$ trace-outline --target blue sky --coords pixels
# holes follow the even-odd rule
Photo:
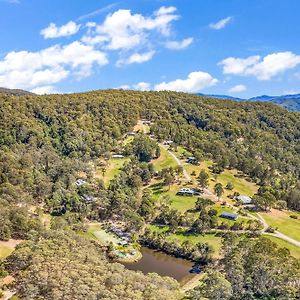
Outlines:
[[[141,0],[112,1],[90,0],[0,0],[0,86],[30,90],[38,93],[59,92],[77,92],[95,89],[116,88],[146,90],[174,90],[194,93],[199,92],[209,94],[229,94],[243,98],[264,94],[275,95],[300,92],[300,29],[299,22],[300,0],[191,0],[187,1]]]

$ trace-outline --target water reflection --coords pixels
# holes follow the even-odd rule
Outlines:
[[[128,263],[124,264],[128,269],[133,270],[140,270],[145,274],[153,272],[157,273],[162,276],[169,276],[174,278],[183,284],[184,283],[194,276],[196,270],[194,267],[194,263],[190,261],[181,258],[177,258],[173,256],[166,254],[160,251],[155,250],[143,247],[141,249],[143,256],[141,260],[137,262],[133,263]]]

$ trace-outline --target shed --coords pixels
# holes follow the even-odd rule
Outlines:
[[[252,202],[252,198],[251,198],[248,196],[241,195],[241,196],[236,197],[236,200],[240,201],[243,205],[251,204]]]
[[[113,153],[112,158],[124,158],[124,155],[118,154],[114,154]]]
[[[229,212],[222,212],[220,216],[220,217],[225,218],[231,220],[237,220],[238,218],[238,214]]]

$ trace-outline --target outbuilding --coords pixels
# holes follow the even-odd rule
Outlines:
[[[220,217],[231,220],[235,220],[234,221],[238,219],[238,214],[229,212],[222,212],[220,216]]]
[[[243,204],[241,205],[247,205],[252,203],[252,198],[251,198],[248,196],[241,195],[237,197],[236,196],[236,200],[237,200],[241,203]]]

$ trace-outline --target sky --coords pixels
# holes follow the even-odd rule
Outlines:
[[[25,89],[39,94],[50,93],[67,93],[112,88],[140,90],[172,90],[190,93],[224,94],[242,98],[247,98],[263,94],[276,95],[300,93],[300,29],[299,22],[300,0],[294,0],[124,0],[117,1],[95,0],[0,0],[0,87]]]

